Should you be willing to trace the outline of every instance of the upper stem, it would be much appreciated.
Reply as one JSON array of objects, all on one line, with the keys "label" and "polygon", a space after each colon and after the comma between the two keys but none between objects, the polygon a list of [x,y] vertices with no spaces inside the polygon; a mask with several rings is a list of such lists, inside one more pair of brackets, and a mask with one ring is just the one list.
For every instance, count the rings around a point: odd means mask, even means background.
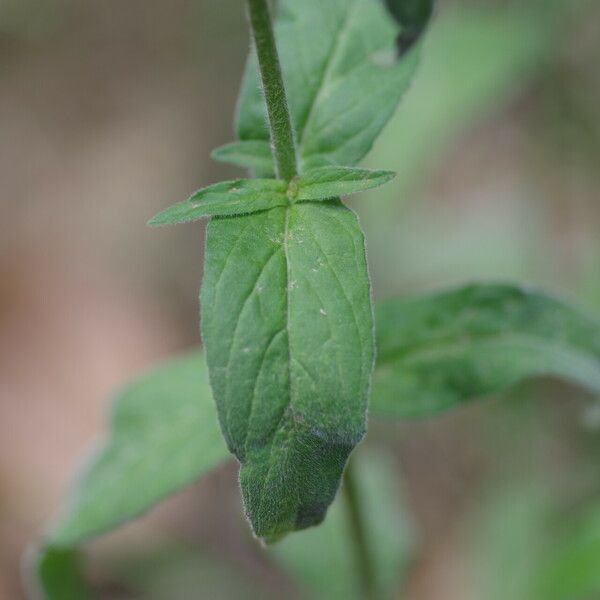
[{"label": "upper stem", "polygon": [[375,578],[371,554],[367,535],[366,524],[364,518],[364,514],[361,507],[359,490],[356,482],[352,463],[348,463],[344,475],[343,490],[346,501],[350,526],[350,531],[353,538],[353,545],[355,550],[356,560],[356,567],[359,573],[360,579],[365,600],[375,600],[377,595],[375,583]]},{"label": "upper stem", "polygon": [[293,131],[281,69],[274,36],[272,23],[267,0],[247,0],[248,13],[257,55],[267,109],[277,174],[278,178],[289,181],[297,175],[297,163],[296,150]]}]

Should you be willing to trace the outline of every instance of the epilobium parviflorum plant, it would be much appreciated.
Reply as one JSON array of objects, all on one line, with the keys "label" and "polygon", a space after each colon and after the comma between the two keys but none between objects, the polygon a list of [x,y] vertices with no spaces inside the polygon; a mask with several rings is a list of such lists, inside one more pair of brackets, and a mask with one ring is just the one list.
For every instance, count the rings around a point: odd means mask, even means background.
[{"label": "epilobium parviflorum plant", "polygon": [[[388,535],[390,496],[381,497],[387,480],[377,459],[368,456],[348,461],[365,434],[369,417],[391,419],[430,416],[480,397],[503,391],[527,377],[546,374],[561,376],[600,393],[600,326],[593,318],[542,292],[513,285],[471,285],[435,294],[391,300],[373,307],[363,234],[356,217],[340,198],[387,183],[395,174],[357,167],[393,114],[418,67],[422,43],[433,8],[430,0],[280,0],[273,8],[264,0],[246,0],[253,46],[244,77],[236,118],[237,141],[216,150],[213,158],[247,168],[254,177],[209,185],[151,219],[150,225],[169,225],[209,218],[201,298],[203,350],[173,360],[129,385],[115,400],[109,441],[87,466],[65,511],[48,533],[37,559],[36,593],[51,600],[83,599],[90,596],[78,566],[78,550],[84,543],[145,512],[163,498],[192,483],[234,454],[240,465],[239,478],[245,513],[255,536],[270,544],[303,535],[295,532],[339,519],[327,511],[341,488],[346,502],[348,534],[338,553],[352,547],[348,580],[356,584],[355,598],[386,598],[392,590],[395,552],[399,552],[397,534]],[[288,548],[279,555],[293,572],[298,553]],[[302,560],[312,559],[306,545]]]}]

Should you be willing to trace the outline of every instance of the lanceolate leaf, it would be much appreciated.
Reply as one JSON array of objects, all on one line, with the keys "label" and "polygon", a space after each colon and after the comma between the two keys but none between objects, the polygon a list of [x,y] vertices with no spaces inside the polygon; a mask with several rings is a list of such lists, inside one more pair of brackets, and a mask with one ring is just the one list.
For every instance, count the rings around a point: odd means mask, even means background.
[{"label": "lanceolate leaf", "polygon": [[213,150],[211,157],[217,161],[230,163],[240,167],[248,169],[256,173],[258,177],[275,177],[275,172],[271,146],[268,141],[256,140],[258,141],[240,141],[231,143]]},{"label": "lanceolate leaf", "polygon": [[192,354],[168,363],[131,385],[120,394],[114,406],[109,441],[85,469],[65,513],[49,535],[49,543],[55,546],[72,546],[111,529],[143,512],[171,493],[191,483],[226,459],[227,451],[218,430],[217,417],[208,381],[206,365],[199,354]]},{"label": "lanceolate leaf", "polygon": [[376,171],[347,167],[323,167],[309,170],[292,185],[296,186],[295,200],[300,201],[310,201],[333,198],[353,194],[383,185],[391,180],[396,175],[392,172],[386,171]]},{"label": "lanceolate leaf", "polygon": [[335,494],[347,457],[364,433],[368,390],[373,361],[373,325],[363,237],[354,214],[337,200],[327,203],[304,203],[234,219],[212,219],[208,227],[205,274],[201,297],[203,338],[222,429],[229,447],[242,463],[240,478],[246,511],[256,534],[271,541],[285,533],[321,522]]},{"label": "lanceolate leaf", "polygon": [[501,392],[528,377],[550,375],[565,378],[600,394],[600,323],[565,303],[534,290],[510,285],[472,285],[449,292],[388,302],[379,306],[376,312],[378,361],[374,382],[371,414],[386,417],[428,416],[482,396]]},{"label": "lanceolate leaf", "polygon": [[[411,51],[400,60],[396,58],[395,41],[400,28],[379,0],[280,0],[276,33],[292,116],[297,136],[300,157],[303,168],[332,165],[355,165],[367,154],[376,138],[393,113],[400,99],[407,89],[417,66],[417,52]],[[264,102],[260,89],[255,58],[251,56],[240,96],[237,124],[238,136],[243,141],[270,140],[266,124]]]},{"label": "lanceolate leaf", "polygon": [[289,187],[285,182],[273,179],[258,179],[238,180],[219,183],[197,191],[187,200],[172,206],[150,220],[149,226],[170,225],[194,221],[211,216],[229,216],[250,214],[276,207],[285,207],[292,201],[315,201],[335,198],[341,195],[348,195],[383,185],[394,177],[394,173],[387,171],[377,171],[346,167],[324,167],[309,170],[305,175],[291,182]]},{"label": "lanceolate leaf", "polygon": [[179,203],[162,212],[149,221],[149,225],[169,225],[194,221],[208,216],[228,216],[248,214],[268,209],[277,206],[284,206],[288,204],[286,183],[273,179],[249,179],[223,182],[202,189],[193,194],[187,201]]}]

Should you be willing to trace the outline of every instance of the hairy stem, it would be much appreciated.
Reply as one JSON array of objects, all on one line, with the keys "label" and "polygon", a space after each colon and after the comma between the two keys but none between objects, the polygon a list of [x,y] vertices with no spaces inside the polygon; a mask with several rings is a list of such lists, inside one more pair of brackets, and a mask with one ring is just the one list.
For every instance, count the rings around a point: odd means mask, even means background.
[{"label": "hairy stem", "polygon": [[282,74],[273,31],[272,23],[267,0],[247,0],[247,5],[250,24],[258,58],[259,66],[267,108],[277,174],[279,178],[289,181],[297,175],[297,162],[295,142]]},{"label": "hairy stem", "polygon": [[350,463],[345,470],[343,486],[343,490],[346,502],[350,526],[350,530],[353,540],[356,557],[356,566],[359,572],[363,593],[363,597],[367,600],[375,600],[376,596],[374,572],[367,536],[366,526],[360,503],[360,495],[356,482],[352,464]]}]

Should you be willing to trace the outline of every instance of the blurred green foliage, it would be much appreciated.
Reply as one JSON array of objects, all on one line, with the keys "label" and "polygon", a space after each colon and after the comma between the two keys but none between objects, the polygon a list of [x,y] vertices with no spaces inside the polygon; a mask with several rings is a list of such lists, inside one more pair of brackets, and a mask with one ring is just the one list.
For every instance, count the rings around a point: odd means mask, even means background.
[{"label": "blurred green foliage", "polygon": [[[569,149],[593,160],[574,174],[577,179],[596,176],[594,132],[598,125],[597,87],[593,78],[597,65],[593,49],[576,62],[575,78],[569,56],[565,59],[565,46],[573,43],[573,24],[594,16],[594,2],[553,1],[492,3],[454,2],[442,7],[434,22],[422,60],[420,73],[394,121],[369,157],[369,164],[397,170],[400,175],[390,190],[373,197],[373,207],[362,201],[356,205],[369,234],[370,258],[375,268],[374,282],[381,296],[409,288],[479,276],[548,278],[559,287],[563,277],[543,242],[551,202],[520,202],[521,198],[495,197],[497,209],[468,207],[459,212],[427,184],[437,168],[473,131],[525,97],[534,98],[528,121],[517,121],[527,132],[536,153],[557,151],[553,157],[543,156],[560,173],[567,169],[563,136],[564,112],[581,121],[570,139]],[[592,503],[576,498],[567,516],[549,500],[556,491],[543,486],[507,493],[514,481],[497,490],[478,525],[480,542],[476,547],[482,596],[491,600],[595,600],[599,595],[598,514]],[[126,572],[113,565],[109,570],[126,580],[145,597],[167,599],[175,581],[180,583],[181,598],[194,593],[198,574],[205,578],[204,559],[188,558],[167,543],[156,556]],[[50,35],[68,25],[55,1],[27,13],[17,1],[2,5],[2,32],[26,31],[28,35]],[[338,582],[323,577],[317,564],[311,564],[309,551],[290,549],[288,558],[279,558],[307,590],[326,587],[328,594],[344,589],[351,577]],[[61,585],[59,599],[84,598],[81,581],[72,567],[72,551],[53,551],[44,567],[49,586]],[[577,254],[577,268],[566,273],[586,298],[600,306],[600,280],[598,276],[599,244],[592,239],[585,254]],[[215,568],[215,597],[235,597],[241,588],[229,583],[230,568]],[[324,540],[316,538],[298,541],[308,550],[321,543],[339,549],[333,535]],[[331,527],[344,520],[343,506],[335,504]],[[507,202],[518,205],[510,215],[504,210]],[[600,447],[591,445],[585,449],[597,457]],[[340,571],[346,573],[348,557],[342,557]],[[558,435],[556,430],[548,427],[543,435]],[[553,192],[556,180],[545,173]],[[396,554],[405,562],[406,548]],[[499,167],[489,163],[489,175]],[[514,426],[527,430],[517,419]],[[506,429],[507,436],[518,435]]]}]

